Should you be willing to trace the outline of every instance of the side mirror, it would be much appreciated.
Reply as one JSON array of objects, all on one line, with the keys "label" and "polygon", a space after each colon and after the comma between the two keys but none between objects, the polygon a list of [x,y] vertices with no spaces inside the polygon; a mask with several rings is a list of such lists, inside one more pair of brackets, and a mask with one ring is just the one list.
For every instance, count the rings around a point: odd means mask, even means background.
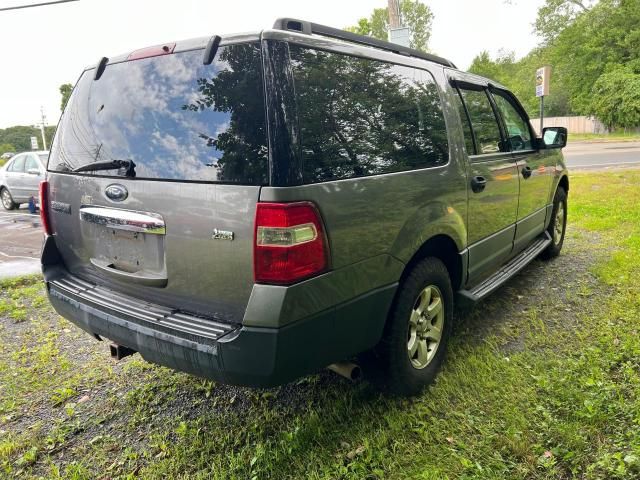
[{"label": "side mirror", "polygon": [[542,144],[543,148],[550,149],[563,148],[566,146],[568,133],[566,128],[562,127],[545,127],[542,132]]},{"label": "side mirror", "polygon": [[40,175],[40,170],[36,168],[32,168],[27,170],[27,173],[31,175]]}]

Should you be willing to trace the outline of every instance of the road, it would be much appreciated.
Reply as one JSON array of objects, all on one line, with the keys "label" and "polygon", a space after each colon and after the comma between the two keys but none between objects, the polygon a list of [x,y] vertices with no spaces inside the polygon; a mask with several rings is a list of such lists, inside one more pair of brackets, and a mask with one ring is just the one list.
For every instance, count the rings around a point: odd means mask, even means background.
[{"label": "road", "polygon": [[[39,256],[43,236],[38,215],[30,215],[25,207],[18,211],[7,212],[0,209],[0,279],[12,276],[34,273],[40,271]],[[569,169],[574,170],[590,169],[595,170],[609,169],[614,168],[640,166],[640,142],[620,142],[618,143],[576,143],[568,145],[564,150],[565,159]]]},{"label": "road", "polygon": [[640,142],[590,143],[579,143],[569,144],[563,151],[568,168],[572,170],[583,169],[605,169],[615,167],[631,167],[635,166],[640,167]]},{"label": "road", "polygon": [[43,238],[43,233],[39,216],[30,214],[26,207],[19,210],[10,211],[0,210],[0,279],[15,276],[39,272],[40,268],[39,256]]}]

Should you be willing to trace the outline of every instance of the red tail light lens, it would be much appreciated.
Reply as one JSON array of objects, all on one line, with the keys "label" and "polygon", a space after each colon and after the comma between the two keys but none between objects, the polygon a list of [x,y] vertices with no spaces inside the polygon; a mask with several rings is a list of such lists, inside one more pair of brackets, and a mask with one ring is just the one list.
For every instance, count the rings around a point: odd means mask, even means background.
[{"label": "red tail light lens", "polygon": [[42,225],[46,234],[51,236],[52,232],[49,215],[49,182],[45,180],[40,182],[39,189],[39,194],[40,216]]},{"label": "red tail light lens", "polygon": [[328,267],[328,247],[322,220],[318,211],[312,202],[297,202],[295,203],[257,203],[254,240],[254,277],[256,282],[274,284],[291,284],[326,271]]}]

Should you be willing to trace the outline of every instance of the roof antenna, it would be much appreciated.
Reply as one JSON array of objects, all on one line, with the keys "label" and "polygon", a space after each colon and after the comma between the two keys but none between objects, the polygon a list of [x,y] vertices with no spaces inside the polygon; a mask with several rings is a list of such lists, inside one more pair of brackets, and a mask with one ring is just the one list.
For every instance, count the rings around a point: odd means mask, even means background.
[{"label": "roof antenna", "polygon": [[103,73],[109,60],[107,57],[102,57],[98,63],[96,67],[96,70],[94,76],[94,81],[95,81],[99,80]]},{"label": "roof antenna", "polygon": [[210,38],[210,39],[205,49],[204,53],[203,64],[205,65],[209,65],[212,63],[218,49],[221,40],[221,36],[215,35]]}]

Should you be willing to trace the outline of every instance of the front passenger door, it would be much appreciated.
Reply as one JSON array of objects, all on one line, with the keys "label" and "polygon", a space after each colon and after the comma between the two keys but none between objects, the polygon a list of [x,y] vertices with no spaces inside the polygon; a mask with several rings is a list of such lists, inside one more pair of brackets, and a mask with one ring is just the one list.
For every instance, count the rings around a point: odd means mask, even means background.
[{"label": "front passenger door", "polygon": [[536,150],[535,136],[530,124],[528,117],[516,99],[508,92],[492,88],[491,92],[496,105],[501,115],[508,142],[514,158],[518,164],[520,191],[514,246],[514,253],[524,249],[532,240],[543,232],[545,227],[545,219],[555,165],[555,158],[544,151]]},{"label": "front passenger door", "polygon": [[459,110],[465,136],[465,143],[469,161],[467,174],[468,184],[468,218],[467,225],[469,252],[468,283],[472,284],[489,274],[508,260],[512,252],[519,191],[517,164],[503,140],[495,110],[484,87],[465,84],[458,87]]}]

